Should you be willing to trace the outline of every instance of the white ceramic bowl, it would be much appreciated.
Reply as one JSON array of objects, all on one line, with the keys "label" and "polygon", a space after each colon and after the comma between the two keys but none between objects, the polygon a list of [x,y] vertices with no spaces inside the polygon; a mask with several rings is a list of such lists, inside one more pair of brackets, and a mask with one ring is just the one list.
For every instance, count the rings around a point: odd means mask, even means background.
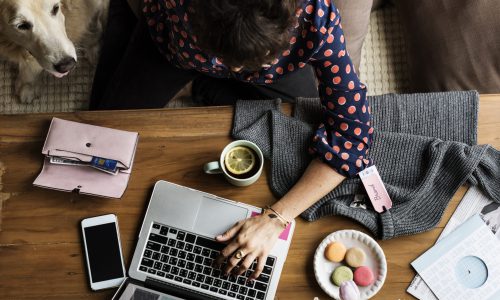
[{"label": "white ceramic bowl", "polygon": [[375,279],[374,283],[366,287],[359,287],[361,299],[368,299],[374,296],[380,290],[384,283],[387,273],[387,262],[383,250],[375,241],[375,240],[366,234],[355,230],[340,230],[332,233],[325,238],[320,244],[316,250],[314,258],[314,270],[316,279],[321,288],[331,297],[335,299],[340,299],[339,294],[339,288],[332,283],[331,279],[331,275],[334,269],[341,265],[347,265],[345,262],[335,263],[326,259],[324,255],[325,249],[327,245],[335,241],[343,243],[347,249],[354,247],[360,248],[365,252],[367,257],[364,265],[369,267],[373,271]]}]

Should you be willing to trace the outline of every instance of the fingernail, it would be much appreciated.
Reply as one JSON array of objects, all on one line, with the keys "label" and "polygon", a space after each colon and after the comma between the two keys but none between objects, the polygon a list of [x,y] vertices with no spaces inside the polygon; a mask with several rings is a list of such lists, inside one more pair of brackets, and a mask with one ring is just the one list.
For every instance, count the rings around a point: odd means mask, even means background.
[{"label": "fingernail", "polygon": [[218,239],[222,238],[222,235],[218,235],[217,237],[216,235],[216,239]]}]

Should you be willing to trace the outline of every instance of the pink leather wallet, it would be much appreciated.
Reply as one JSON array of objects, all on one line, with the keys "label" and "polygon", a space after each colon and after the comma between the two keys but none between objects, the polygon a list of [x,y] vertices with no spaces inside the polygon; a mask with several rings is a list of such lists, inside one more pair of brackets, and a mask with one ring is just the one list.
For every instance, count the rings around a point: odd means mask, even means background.
[{"label": "pink leather wallet", "polygon": [[[42,170],[34,182],[35,186],[69,192],[73,191],[79,193],[114,198],[121,198],[128,184],[133,164],[138,138],[138,133],[113,129],[53,118],[49,130],[42,152],[46,156],[44,162]],[[88,166],[77,166],[50,163],[51,156],[89,163],[93,157],[97,157],[117,161],[118,172],[115,176]]]}]

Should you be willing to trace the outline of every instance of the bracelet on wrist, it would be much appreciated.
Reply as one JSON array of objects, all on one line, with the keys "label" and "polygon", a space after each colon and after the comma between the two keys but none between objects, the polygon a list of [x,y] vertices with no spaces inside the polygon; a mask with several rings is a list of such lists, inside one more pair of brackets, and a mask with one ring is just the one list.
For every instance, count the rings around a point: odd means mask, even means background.
[{"label": "bracelet on wrist", "polygon": [[286,228],[290,223],[291,222],[286,219],[279,213],[271,207],[267,205],[266,210],[270,211],[270,213],[267,213],[267,216],[272,219],[276,218],[277,219],[281,222],[284,228]]}]

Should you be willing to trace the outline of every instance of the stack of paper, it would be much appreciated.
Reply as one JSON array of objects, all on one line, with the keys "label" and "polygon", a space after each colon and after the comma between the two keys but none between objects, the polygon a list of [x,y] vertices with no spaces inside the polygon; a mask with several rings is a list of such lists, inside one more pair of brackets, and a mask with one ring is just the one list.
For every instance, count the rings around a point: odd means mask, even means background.
[{"label": "stack of paper", "polygon": [[441,235],[438,243],[416,260],[412,264],[419,274],[415,277],[407,291],[416,297],[422,300],[447,299],[500,299],[500,261],[497,257],[500,252],[500,241],[494,236],[500,234],[497,230],[500,224],[500,204],[494,203],[486,198],[475,188],[471,188],[462,201]]}]

